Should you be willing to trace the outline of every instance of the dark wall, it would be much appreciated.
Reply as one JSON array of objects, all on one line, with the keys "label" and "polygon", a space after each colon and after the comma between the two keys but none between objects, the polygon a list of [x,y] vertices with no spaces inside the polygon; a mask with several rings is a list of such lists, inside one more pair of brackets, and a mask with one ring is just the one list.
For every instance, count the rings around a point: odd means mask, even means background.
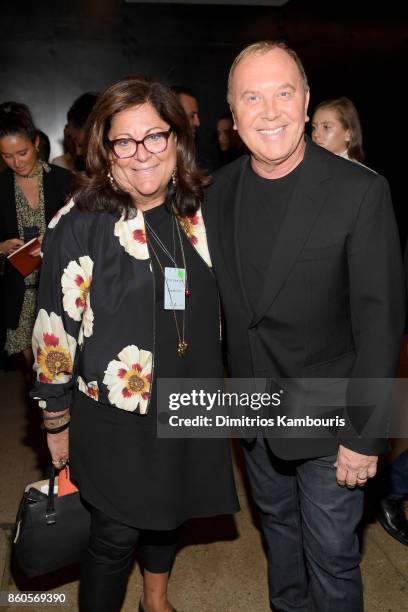
[{"label": "dark wall", "polygon": [[122,76],[134,73],[145,73],[157,76],[172,84],[184,82],[196,90],[200,101],[203,124],[200,137],[206,147],[211,144],[216,118],[225,111],[225,87],[229,67],[237,52],[245,45],[263,38],[283,38],[298,50],[309,75],[312,93],[312,106],[328,97],[347,95],[354,100],[361,114],[368,165],[389,177],[403,234],[405,234],[405,189],[402,181],[405,171],[402,146],[406,112],[402,95],[407,59],[407,9],[393,0],[386,2],[383,7],[373,8],[371,3],[349,2],[333,3],[321,0],[291,0],[282,8],[152,4],[128,4],[120,0],[48,0],[20,3],[2,0],[2,35],[0,41],[0,101],[15,99],[28,103],[39,127],[51,137],[54,155],[58,153],[66,111],[73,99],[85,90],[100,90]]},{"label": "dark wall", "polygon": [[24,11],[15,3],[9,2],[0,45],[0,100],[12,98],[28,101],[38,124],[53,140],[62,133],[67,107],[75,97],[86,90],[100,90],[126,74],[143,73],[156,76],[172,84],[181,83],[189,85],[196,90],[201,103],[204,124],[203,135],[212,127],[216,117],[225,110],[225,87],[228,68],[236,54],[245,43],[256,39],[256,24],[260,13],[267,14],[271,32],[275,32],[276,10],[255,10],[248,21],[248,7],[236,8],[174,5],[128,4],[118,1],[64,1],[42,0]]}]

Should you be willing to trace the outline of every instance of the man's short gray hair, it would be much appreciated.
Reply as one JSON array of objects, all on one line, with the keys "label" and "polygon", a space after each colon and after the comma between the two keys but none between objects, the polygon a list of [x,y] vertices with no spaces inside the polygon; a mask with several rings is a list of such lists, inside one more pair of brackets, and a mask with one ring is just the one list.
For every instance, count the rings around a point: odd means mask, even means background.
[{"label": "man's short gray hair", "polygon": [[302,63],[299,57],[295,51],[289,47],[282,41],[263,40],[252,44],[244,48],[236,57],[231,67],[228,78],[227,102],[231,105],[232,97],[232,81],[235,70],[239,63],[248,56],[253,55],[263,55],[276,48],[282,49],[284,51],[294,60],[300,72],[302,79],[305,91],[309,91],[308,79]]}]

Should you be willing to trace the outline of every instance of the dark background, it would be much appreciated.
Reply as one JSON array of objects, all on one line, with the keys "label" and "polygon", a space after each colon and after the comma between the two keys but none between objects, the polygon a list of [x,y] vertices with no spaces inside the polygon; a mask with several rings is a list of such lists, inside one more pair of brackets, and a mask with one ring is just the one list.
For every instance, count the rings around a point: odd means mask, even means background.
[{"label": "dark background", "polygon": [[408,229],[404,214],[406,203],[405,188],[406,160],[405,145],[408,108],[406,93],[408,30],[408,8],[393,0],[384,1],[376,8],[371,1],[290,0],[282,7],[193,5],[189,4],[128,4],[123,0],[49,0],[17,2],[3,0],[1,12],[0,63],[0,102],[12,99],[25,102],[30,106],[38,126],[50,136],[53,157],[61,152],[60,143],[67,109],[76,97],[85,91],[101,90],[123,76],[136,73],[156,76],[171,84],[185,84],[194,89],[199,99],[202,123],[200,137],[202,146],[207,149],[213,145],[216,118],[226,110],[225,99],[226,78],[233,58],[245,45],[264,38],[282,38],[297,50],[306,68],[311,86],[311,110],[322,99],[346,95],[355,102],[362,119],[367,165],[387,177],[391,186],[401,234],[404,241]]}]

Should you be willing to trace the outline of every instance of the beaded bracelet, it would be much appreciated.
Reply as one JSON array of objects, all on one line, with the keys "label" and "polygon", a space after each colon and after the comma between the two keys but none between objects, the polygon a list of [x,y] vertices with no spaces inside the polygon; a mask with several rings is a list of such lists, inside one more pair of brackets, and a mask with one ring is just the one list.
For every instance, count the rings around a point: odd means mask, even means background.
[{"label": "beaded bracelet", "polygon": [[58,427],[70,421],[70,418],[68,414],[68,417],[59,417],[51,419],[44,419],[43,421],[49,428]]},{"label": "beaded bracelet", "polygon": [[62,432],[68,428],[69,426],[69,420],[68,422],[61,426],[56,428],[50,429],[48,429],[43,423],[43,428],[47,433],[48,434],[57,434]]},{"label": "beaded bracelet", "polygon": [[59,416],[55,417],[56,416],[49,417],[43,416],[44,427],[46,426],[47,430],[58,428],[63,425],[64,425],[70,422],[70,413],[68,412],[63,415],[64,416],[58,417]]}]

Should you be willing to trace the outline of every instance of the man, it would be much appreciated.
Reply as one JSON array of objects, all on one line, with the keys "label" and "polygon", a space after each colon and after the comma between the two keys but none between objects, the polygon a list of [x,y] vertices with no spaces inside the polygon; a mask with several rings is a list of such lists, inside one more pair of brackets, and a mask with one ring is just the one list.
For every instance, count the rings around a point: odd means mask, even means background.
[{"label": "man", "polygon": [[182,106],[187,115],[194,138],[195,140],[197,137],[197,130],[200,125],[199,108],[198,101],[194,93],[189,89],[183,86],[175,86],[171,88],[177,95]]},{"label": "man", "polygon": [[99,94],[87,92],[78,97],[67,112],[67,123],[64,128],[64,145],[67,150],[64,154],[53,159],[51,163],[67,169],[73,172],[76,170],[81,171],[85,169],[85,160],[83,148],[86,122],[97,100]]},{"label": "man", "polygon": [[[283,44],[268,41],[253,44],[238,55],[230,70],[228,98],[237,130],[250,153],[220,170],[206,194],[204,212],[211,255],[225,312],[231,377],[258,377],[272,380],[272,389],[289,390],[289,401],[283,399],[281,415],[304,418],[312,413],[338,414],[338,405],[344,405],[345,427],[316,429],[316,438],[302,430],[299,437],[284,436],[285,428],[265,439],[261,431],[255,440],[243,442],[247,469],[254,498],[259,509],[268,550],[270,602],[276,612],[363,612],[359,548],[356,531],[362,515],[364,483],[376,473],[377,455],[386,450],[384,418],[388,388],[383,379],[394,377],[403,327],[404,292],[399,242],[386,179],[362,167],[331,154],[304,136],[309,96],[306,74],[297,55]],[[317,408],[291,392],[297,379],[310,392]],[[365,424],[369,425],[369,436],[361,436]]]},{"label": "man", "polygon": [[207,172],[211,172],[215,166],[214,160],[214,156],[200,140],[198,130],[201,124],[199,113],[199,106],[197,98],[193,91],[186,87],[182,86],[173,86],[172,91],[177,95],[182,106],[188,118],[195,144],[196,150],[196,162],[199,167],[206,170]]}]

